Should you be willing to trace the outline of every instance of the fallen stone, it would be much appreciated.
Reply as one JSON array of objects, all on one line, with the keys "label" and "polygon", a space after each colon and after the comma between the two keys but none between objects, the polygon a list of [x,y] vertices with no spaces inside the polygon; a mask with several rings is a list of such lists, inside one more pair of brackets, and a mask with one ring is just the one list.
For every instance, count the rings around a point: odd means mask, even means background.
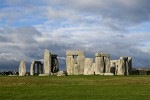
[{"label": "fallen stone", "polygon": [[67,75],[65,71],[59,71],[57,74],[57,76],[66,76]]}]

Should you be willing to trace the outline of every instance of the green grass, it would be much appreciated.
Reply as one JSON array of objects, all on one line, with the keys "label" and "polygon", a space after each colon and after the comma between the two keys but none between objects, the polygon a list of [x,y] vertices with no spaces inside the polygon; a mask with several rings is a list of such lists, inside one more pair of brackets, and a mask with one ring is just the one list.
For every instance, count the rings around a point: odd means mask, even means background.
[{"label": "green grass", "polygon": [[21,77],[15,76],[17,77],[8,77],[0,76],[0,100],[149,100],[150,98],[150,76],[73,76],[59,77],[55,76],[41,77],[36,76],[30,77],[32,76]]}]

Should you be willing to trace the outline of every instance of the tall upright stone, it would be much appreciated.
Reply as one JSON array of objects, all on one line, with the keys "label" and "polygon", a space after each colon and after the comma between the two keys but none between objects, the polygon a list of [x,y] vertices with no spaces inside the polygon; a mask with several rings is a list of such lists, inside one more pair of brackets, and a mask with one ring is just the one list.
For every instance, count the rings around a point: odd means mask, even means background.
[{"label": "tall upright stone", "polygon": [[44,55],[44,71],[46,76],[51,75],[51,53],[47,50],[45,50]]},{"label": "tall upright stone", "polygon": [[91,71],[93,63],[93,58],[85,58],[84,73],[84,75],[90,75],[92,72]]},{"label": "tall upright stone", "polygon": [[33,60],[30,67],[30,75],[33,76],[35,71],[35,66],[34,68],[35,62]]},{"label": "tall upright stone", "polygon": [[100,53],[96,53],[95,56],[95,74],[99,74],[103,73],[104,67],[104,63],[103,58],[102,58]]},{"label": "tall upright stone", "polygon": [[84,59],[85,59],[84,55],[78,55],[77,59],[77,63],[80,67],[79,70],[79,74],[83,74],[84,72]]},{"label": "tall upright stone", "polygon": [[128,67],[129,72],[129,75],[133,74],[132,73],[132,57],[128,57],[128,65],[129,69]]},{"label": "tall upright stone", "polygon": [[73,56],[67,56],[66,59],[67,72],[68,75],[73,75],[74,73],[74,63],[75,65],[74,61]]},{"label": "tall upright stone", "polygon": [[118,60],[118,71],[117,75],[124,75],[124,61],[123,57],[119,57],[121,58]]},{"label": "tall upright stone", "polygon": [[132,58],[130,57],[120,57],[120,58],[118,62],[118,75],[129,75],[131,73],[132,67]]},{"label": "tall upright stone", "polygon": [[19,71],[19,76],[25,76],[26,74],[26,66],[24,61],[22,61],[20,62]]},{"label": "tall upright stone", "polygon": [[105,73],[110,73],[111,72],[110,69],[110,61],[109,57],[104,57],[105,67],[106,71],[105,69]]}]

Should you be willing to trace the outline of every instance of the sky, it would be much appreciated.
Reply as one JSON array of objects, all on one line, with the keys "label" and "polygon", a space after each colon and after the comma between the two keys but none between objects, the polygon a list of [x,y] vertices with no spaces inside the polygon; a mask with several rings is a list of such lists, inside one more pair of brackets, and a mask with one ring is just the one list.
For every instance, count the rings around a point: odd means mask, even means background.
[{"label": "sky", "polygon": [[61,70],[65,70],[65,66],[66,50],[85,50],[85,56],[94,58],[95,52],[106,53],[110,53],[110,60],[117,60],[121,56],[129,56],[133,58],[133,67],[150,67],[150,0],[0,0],[0,70],[9,70],[18,69],[19,64],[20,60],[25,60],[28,69],[32,60],[39,60],[43,61],[44,50],[47,49],[51,52],[58,55]]}]

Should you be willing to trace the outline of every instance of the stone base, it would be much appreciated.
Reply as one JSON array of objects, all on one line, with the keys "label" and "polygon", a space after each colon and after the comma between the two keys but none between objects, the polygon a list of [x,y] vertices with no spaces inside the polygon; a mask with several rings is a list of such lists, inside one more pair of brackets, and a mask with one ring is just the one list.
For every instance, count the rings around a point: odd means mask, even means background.
[{"label": "stone base", "polygon": [[100,73],[99,75],[104,75],[104,73]]},{"label": "stone base", "polygon": [[44,74],[40,74],[37,76],[47,76]]},{"label": "stone base", "polygon": [[102,75],[109,76],[114,76],[114,74],[112,73],[105,73]]},{"label": "stone base", "polygon": [[119,73],[121,74],[117,73],[117,75],[125,75],[123,74]]}]

